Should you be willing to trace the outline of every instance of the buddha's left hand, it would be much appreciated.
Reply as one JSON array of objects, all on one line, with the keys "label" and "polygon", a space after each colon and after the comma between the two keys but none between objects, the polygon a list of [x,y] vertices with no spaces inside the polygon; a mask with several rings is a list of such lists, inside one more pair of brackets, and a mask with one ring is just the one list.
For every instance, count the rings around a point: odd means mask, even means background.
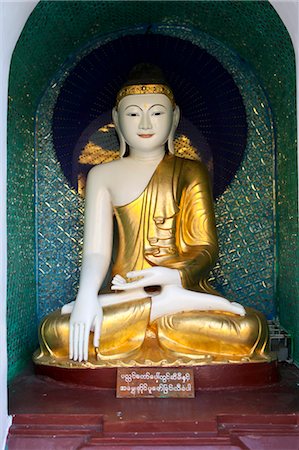
[{"label": "buddha's left hand", "polygon": [[168,286],[173,285],[178,286],[182,286],[179,272],[177,269],[173,269],[162,267],[154,267],[146,269],[137,271],[128,272],[126,275],[127,279],[132,279],[133,280],[137,278],[142,277],[136,281],[130,281],[126,282],[124,278],[119,275],[115,276],[112,281],[112,289],[121,291],[130,290],[138,288],[143,288],[153,286]]}]

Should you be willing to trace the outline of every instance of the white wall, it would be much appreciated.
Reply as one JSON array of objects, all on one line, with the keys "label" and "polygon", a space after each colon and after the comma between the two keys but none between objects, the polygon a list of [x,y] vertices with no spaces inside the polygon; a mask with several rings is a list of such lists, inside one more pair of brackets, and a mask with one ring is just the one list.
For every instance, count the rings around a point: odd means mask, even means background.
[{"label": "white wall", "polygon": [[299,167],[299,0],[270,0],[270,2],[273,6],[280,17],[284,23],[290,35],[295,50],[296,66],[296,75],[297,97],[297,125],[298,165]]},{"label": "white wall", "polygon": [[38,1],[19,1],[19,2],[0,0],[0,94],[0,157],[0,448],[4,449],[8,429],[10,425],[10,419],[7,413],[7,365],[6,342],[6,240],[6,132],[7,110],[7,100],[9,68],[13,50],[26,21]]},{"label": "white wall", "polygon": [[[298,0],[270,0],[270,2],[273,6],[280,17],[284,23],[290,35],[295,51],[296,55],[296,59],[298,62],[299,46],[299,4]],[[298,64],[297,69],[298,71]]]},{"label": "white wall", "polygon": [[[7,396],[6,391],[7,367],[6,344],[6,128],[7,106],[5,100],[0,102],[0,213],[0,403],[0,448],[4,449],[7,432],[10,423],[10,419],[7,414]],[[3,99],[7,98],[9,66],[13,50],[20,34],[30,14],[39,0],[29,1],[25,0],[17,2],[8,0],[0,0],[0,53],[1,57],[0,64],[0,98]],[[299,4],[297,0],[271,0],[271,2],[285,24],[291,36],[296,52],[296,59],[298,62],[299,46],[299,27],[298,23],[299,15]],[[297,63],[297,92],[299,91],[298,87],[299,71]]]}]

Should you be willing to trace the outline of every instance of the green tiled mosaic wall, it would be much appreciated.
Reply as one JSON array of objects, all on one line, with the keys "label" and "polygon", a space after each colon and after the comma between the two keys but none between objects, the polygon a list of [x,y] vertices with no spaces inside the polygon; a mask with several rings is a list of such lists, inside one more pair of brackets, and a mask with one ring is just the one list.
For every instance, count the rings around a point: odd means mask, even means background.
[{"label": "green tiled mosaic wall", "polygon": [[8,314],[9,370],[10,377],[14,376],[28,360],[36,341],[35,304],[34,222],[34,117],[39,100],[47,86],[49,81],[69,55],[98,36],[120,29],[146,23],[175,24],[198,29],[216,38],[232,49],[254,69],[266,91],[273,110],[277,141],[277,223],[278,237],[277,260],[277,296],[281,322],[294,336],[295,357],[299,362],[299,308],[297,296],[298,288],[298,274],[294,261],[297,234],[296,217],[297,187],[296,158],[295,80],[294,55],[290,39],[281,21],[270,4],[265,1],[188,1],[184,2],[120,1],[101,2],[87,1],[41,1],[31,15],[19,40],[12,59],[9,90],[8,171],[9,276],[8,283]]}]

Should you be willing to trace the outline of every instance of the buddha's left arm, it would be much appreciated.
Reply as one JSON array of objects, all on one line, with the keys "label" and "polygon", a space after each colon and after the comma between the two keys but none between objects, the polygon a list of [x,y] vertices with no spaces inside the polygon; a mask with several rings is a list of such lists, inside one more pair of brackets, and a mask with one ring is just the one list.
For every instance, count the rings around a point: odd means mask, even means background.
[{"label": "buddha's left arm", "polygon": [[184,177],[179,201],[180,210],[177,221],[176,242],[180,257],[166,266],[179,269],[183,287],[192,289],[198,287],[207,276],[214,264],[218,254],[218,245],[212,196],[211,192],[209,176],[207,170],[202,164],[194,163],[189,166]]}]

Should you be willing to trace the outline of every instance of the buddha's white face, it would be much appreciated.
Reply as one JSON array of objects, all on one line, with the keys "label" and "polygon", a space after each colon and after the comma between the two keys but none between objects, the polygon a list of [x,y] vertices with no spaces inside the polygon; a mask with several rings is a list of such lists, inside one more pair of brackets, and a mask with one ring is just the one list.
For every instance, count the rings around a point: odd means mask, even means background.
[{"label": "buddha's white face", "polygon": [[162,94],[144,94],[140,95],[129,95],[125,97],[120,101],[117,112],[118,122],[118,126],[123,136],[129,147],[138,150],[156,149],[164,145],[167,141],[174,124],[174,111],[171,102],[168,97]]}]

